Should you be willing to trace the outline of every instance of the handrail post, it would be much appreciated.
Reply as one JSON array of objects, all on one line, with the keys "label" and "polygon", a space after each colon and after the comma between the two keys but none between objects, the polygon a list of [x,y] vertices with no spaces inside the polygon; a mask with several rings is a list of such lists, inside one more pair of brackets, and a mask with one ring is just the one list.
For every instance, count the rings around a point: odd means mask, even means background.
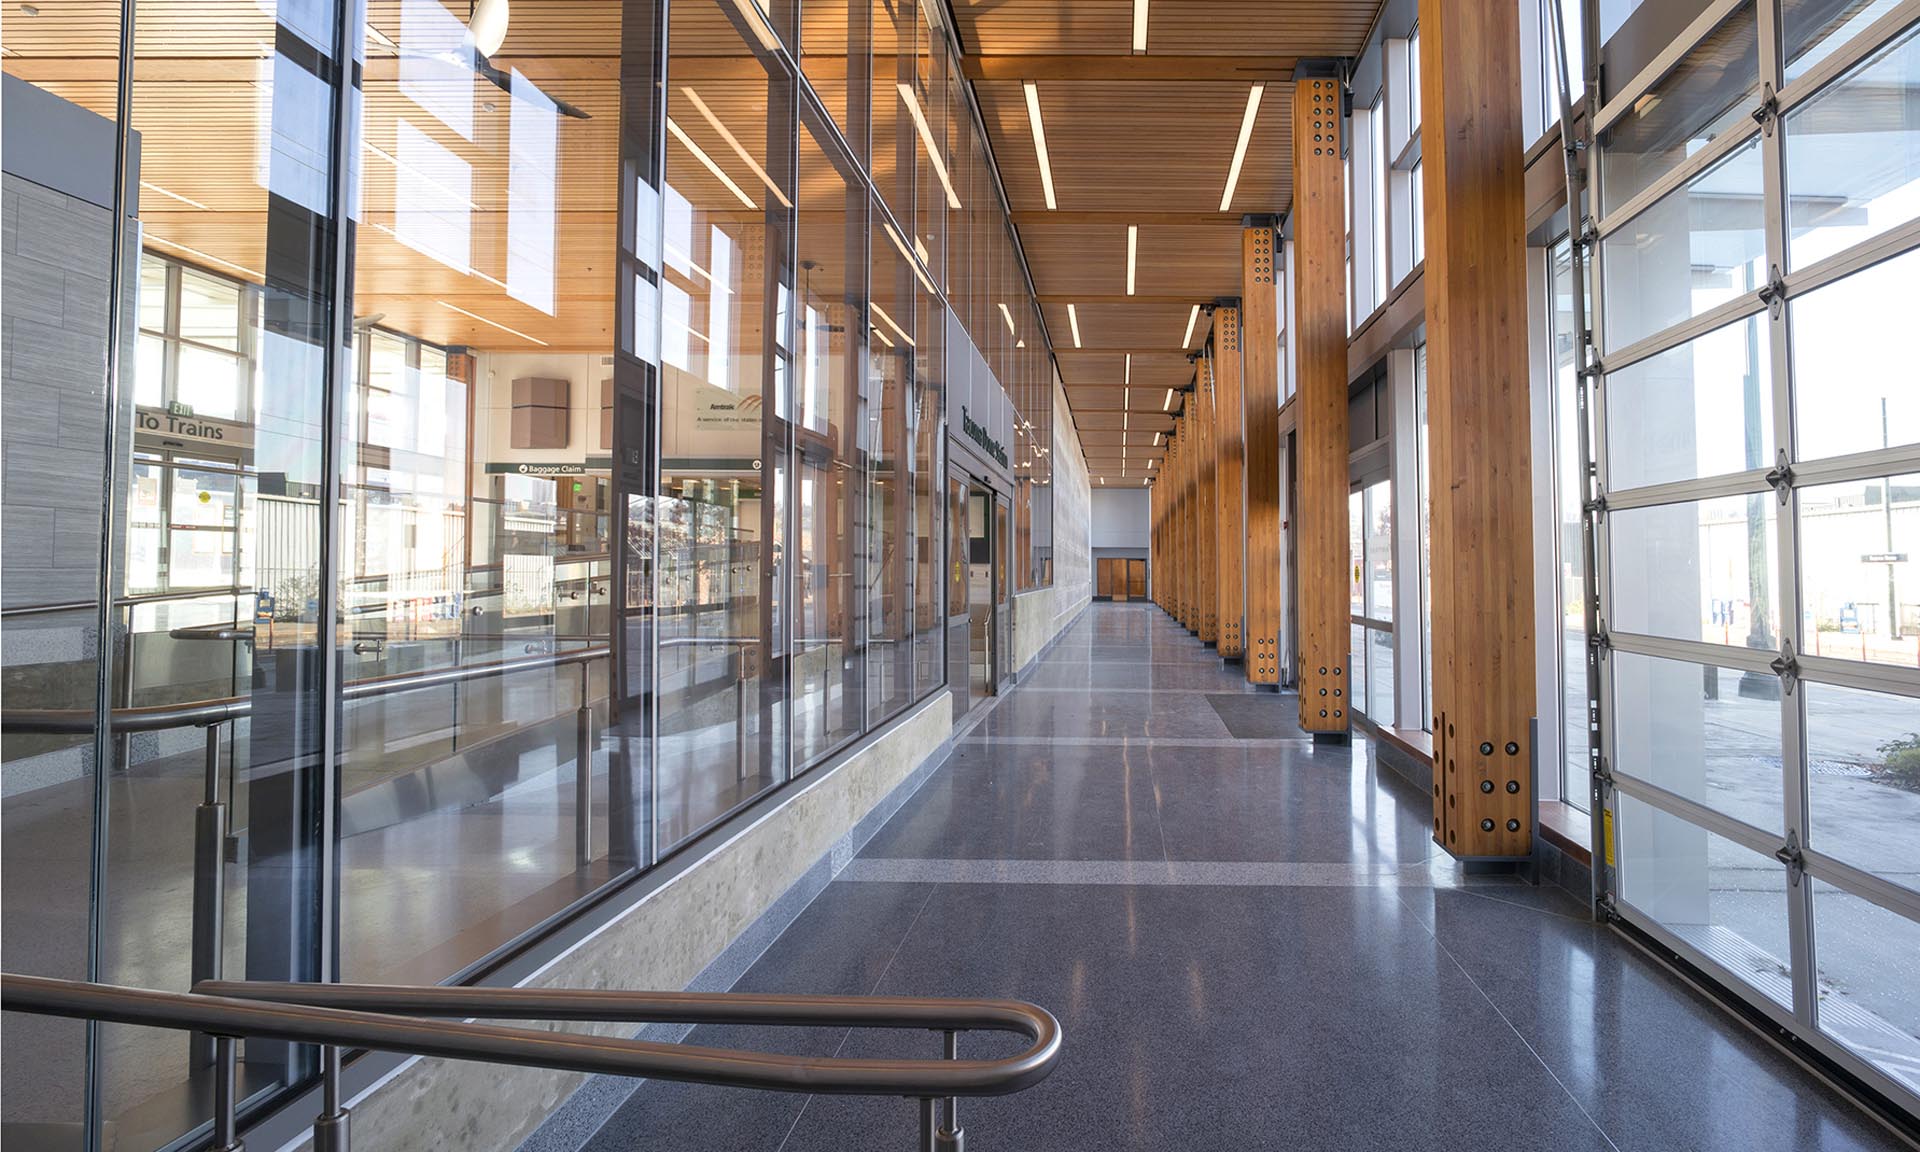
[{"label": "handrail post", "polygon": [[576,716],[575,824],[576,865],[583,867],[592,859],[592,712],[590,690],[590,661],[580,661],[580,698]]},{"label": "handrail post", "polygon": [[[195,813],[192,904],[192,928],[190,970],[193,984],[222,978],[224,934],[225,848],[227,833],[227,808],[221,797],[220,778],[221,722],[206,725],[203,798]],[[189,1036],[192,1064],[203,1065],[216,1059],[217,1044],[207,1034],[195,1032]]]},{"label": "handrail post", "polygon": [[920,1097],[918,1101],[920,1112],[920,1134],[918,1142],[920,1152],[937,1152],[937,1141],[938,1127],[936,1113],[936,1099],[932,1097]]},{"label": "handrail post", "polygon": [[244,1144],[237,1132],[236,1065],[235,1037],[222,1035],[215,1037],[214,1126],[213,1152],[244,1152]]},{"label": "handrail post", "polygon": [[[950,1096],[946,1098],[945,1115],[945,1126],[936,1134],[936,1147],[944,1152],[964,1152],[965,1134],[957,1115],[958,1096]],[[944,1055],[947,1060],[958,1061],[958,1031],[949,1028],[944,1034]]]},{"label": "handrail post", "polygon": [[350,1110],[343,1106],[340,1086],[341,1064],[340,1051],[337,1046],[329,1045],[321,1049],[322,1071],[322,1109],[313,1126],[313,1152],[350,1152]]}]

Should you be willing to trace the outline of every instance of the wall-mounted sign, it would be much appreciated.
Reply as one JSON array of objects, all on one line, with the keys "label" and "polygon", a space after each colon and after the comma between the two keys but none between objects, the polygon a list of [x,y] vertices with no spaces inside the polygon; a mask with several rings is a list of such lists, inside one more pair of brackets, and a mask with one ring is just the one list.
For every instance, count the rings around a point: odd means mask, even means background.
[{"label": "wall-mounted sign", "polygon": [[1861,562],[1871,564],[1881,563],[1890,564],[1906,563],[1909,556],[1905,553],[1884,552],[1886,553],[1874,553],[1862,555]]},{"label": "wall-mounted sign", "polygon": [[544,477],[584,475],[589,472],[603,472],[611,469],[611,456],[588,457],[583,461],[520,462],[490,462],[484,467],[487,474],[519,475]]},{"label": "wall-mounted sign", "polygon": [[254,445],[254,430],[251,424],[195,416],[188,406],[176,403],[165,409],[141,406],[135,409],[135,425],[137,432],[145,436],[195,445],[215,444],[234,449],[251,449]]},{"label": "wall-mounted sign", "polygon": [[1003,467],[1009,466],[1009,458],[1004,446],[990,436],[986,429],[971,418],[968,408],[964,404],[961,409],[963,430],[965,434]]}]

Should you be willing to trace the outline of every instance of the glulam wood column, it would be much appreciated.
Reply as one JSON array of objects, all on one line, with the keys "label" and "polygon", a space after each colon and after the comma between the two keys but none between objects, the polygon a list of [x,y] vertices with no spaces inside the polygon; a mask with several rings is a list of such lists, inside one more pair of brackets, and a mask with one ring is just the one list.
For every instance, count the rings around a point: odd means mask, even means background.
[{"label": "glulam wood column", "polygon": [[1223,658],[1239,658],[1245,654],[1245,417],[1243,409],[1238,305],[1221,305],[1214,308],[1208,357],[1213,382],[1216,474],[1215,535],[1218,545],[1215,604],[1218,618],[1218,651]]},{"label": "glulam wood column", "polygon": [[1344,166],[1341,154],[1342,106],[1341,83],[1334,68],[1324,65],[1296,70],[1293,115],[1294,142],[1293,275],[1295,310],[1289,324],[1296,353],[1297,450],[1294,536],[1297,564],[1299,718],[1304,729],[1318,733],[1342,733],[1350,730],[1353,679],[1349,665],[1349,599],[1347,302],[1345,268]]},{"label": "glulam wood column", "polygon": [[1435,737],[1434,835],[1447,851],[1465,857],[1514,857],[1530,853],[1533,818],[1532,738],[1534,678],[1529,388],[1527,374],[1526,222],[1518,11],[1509,0],[1420,0],[1429,423]]},{"label": "glulam wood column", "polygon": [[1196,446],[1195,523],[1196,632],[1204,643],[1217,643],[1217,569],[1221,548],[1216,532],[1216,486],[1217,478],[1214,388],[1207,361],[1200,357],[1196,362],[1193,416]]},{"label": "glulam wood column", "polygon": [[1242,239],[1242,403],[1245,443],[1245,675],[1251,684],[1278,686],[1281,680],[1280,635],[1282,624],[1282,526],[1279,417],[1280,393],[1278,346],[1279,304],[1278,264],[1279,246],[1277,222],[1270,218],[1249,217],[1244,220]]}]

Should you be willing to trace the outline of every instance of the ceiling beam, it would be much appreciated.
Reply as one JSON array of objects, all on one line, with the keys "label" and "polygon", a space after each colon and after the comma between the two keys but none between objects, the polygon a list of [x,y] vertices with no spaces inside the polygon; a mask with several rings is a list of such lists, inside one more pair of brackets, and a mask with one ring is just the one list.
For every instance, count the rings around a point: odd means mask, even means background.
[{"label": "ceiling beam", "polygon": [[971,80],[1122,81],[1160,81],[1285,82],[1291,80],[1296,60],[1290,57],[1258,56],[1087,54],[1053,55],[1011,54],[975,54],[963,58],[963,71]]}]

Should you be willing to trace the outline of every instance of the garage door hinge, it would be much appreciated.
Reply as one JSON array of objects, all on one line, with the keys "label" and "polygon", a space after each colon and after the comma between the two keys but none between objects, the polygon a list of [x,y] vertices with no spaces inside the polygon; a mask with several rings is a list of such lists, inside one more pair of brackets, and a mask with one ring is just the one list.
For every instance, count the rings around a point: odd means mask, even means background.
[{"label": "garage door hinge", "polygon": [[1798,842],[1796,832],[1789,831],[1786,843],[1774,853],[1775,858],[1788,867],[1790,883],[1797,886],[1805,872],[1805,860]]},{"label": "garage door hinge", "polygon": [[1785,693],[1791,695],[1799,677],[1797,660],[1790,640],[1783,641],[1781,654],[1771,661],[1769,665],[1772,672],[1781,679]]}]

